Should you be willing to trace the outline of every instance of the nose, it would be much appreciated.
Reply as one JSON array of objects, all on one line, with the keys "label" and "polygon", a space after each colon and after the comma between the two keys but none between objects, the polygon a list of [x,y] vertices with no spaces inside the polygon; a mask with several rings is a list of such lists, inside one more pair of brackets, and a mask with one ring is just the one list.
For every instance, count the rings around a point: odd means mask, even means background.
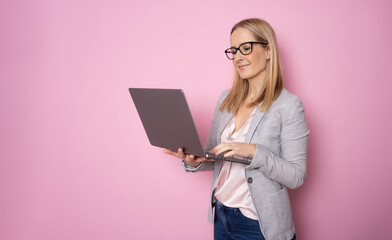
[{"label": "nose", "polygon": [[237,51],[235,55],[232,57],[234,57],[233,60],[237,62],[243,61],[243,54],[239,51]]},{"label": "nose", "polygon": [[233,57],[234,57],[234,60],[243,60],[244,55],[240,49],[240,47],[236,49],[235,54]]}]

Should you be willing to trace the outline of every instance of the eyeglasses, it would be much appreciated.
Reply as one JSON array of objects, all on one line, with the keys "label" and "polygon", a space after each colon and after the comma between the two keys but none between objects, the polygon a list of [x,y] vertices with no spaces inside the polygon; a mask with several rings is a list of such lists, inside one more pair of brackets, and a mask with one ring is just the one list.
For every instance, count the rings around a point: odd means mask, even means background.
[{"label": "eyeglasses", "polygon": [[242,55],[248,55],[252,52],[253,46],[253,44],[257,43],[259,44],[268,45],[268,42],[245,42],[241,44],[240,44],[238,48],[232,47],[225,50],[225,53],[227,57],[229,60],[233,60],[238,50],[240,51]]}]

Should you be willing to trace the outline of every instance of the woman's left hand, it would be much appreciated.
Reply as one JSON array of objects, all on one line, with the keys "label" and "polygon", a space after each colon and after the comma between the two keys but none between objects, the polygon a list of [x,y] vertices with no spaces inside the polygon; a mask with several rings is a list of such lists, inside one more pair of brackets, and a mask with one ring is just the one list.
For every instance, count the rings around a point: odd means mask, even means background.
[{"label": "woman's left hand", "polygon": [[218,155],[222,153],[224,153],[224,157],[240,156],[242,157],[249,158],[253,158],[256,151],[256,145],[254,144],[243,143],[237,142],[222,142],[209,151],[212,154]]}]

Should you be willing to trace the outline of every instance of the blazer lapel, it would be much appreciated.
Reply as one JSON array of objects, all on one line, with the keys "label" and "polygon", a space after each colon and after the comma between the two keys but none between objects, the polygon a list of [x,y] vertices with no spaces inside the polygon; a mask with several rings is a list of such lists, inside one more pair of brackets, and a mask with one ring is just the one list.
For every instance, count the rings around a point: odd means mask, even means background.
[{"label": "blazer lapel", "polygon": [[218,144],[221,143],[221,135],[223,131],[226,127],[230,120],[231,120],[233,116],[234,115],[226,111],[225,110],[222,114],[221,120],[218,127],[217,132],[217,140]]},{"label": "blazer lapel", "polygon": [[260,104],[257,108],[252,120],[251,124],[249,128],[244,142],[247,143],[249,143],[253,136],[257,127],[265,114],[266,113],[259,111]]},{"label": "blazer lapel", "polygon": [[[251,124],[248,130],[247,135],[244,142],[249,143],[254,134],[255,131],[260,122],[265,114],[265,113],[260,111],[259,109],[260,105],[258,105],[253,117]],[[218,144],[221,143],[221,135],[223,131],[226,127],[229,122],[232,118],[234,114],[229,113],[225,111],[225,112],[222,113],[221,120],[218,127],[217,132],[217,140]]]},{"label": "blazer lapel", "polygon": [[[234,114],[229,113],[226,111],[225,110],[222,114],[221,119],[219,122],[217,130],[216,141],[217,139],[217,144],[221,143],[221,135],[223,131],[226,127],[230,120],[232,119],[233,115]],[[218,160],[214,162],[214,175],[213,177],[214,181],[216,180],[219,174],[221,169],[222,161],[220,160]],[[212,184],[215,185],[215,184],[216,183]]]}]

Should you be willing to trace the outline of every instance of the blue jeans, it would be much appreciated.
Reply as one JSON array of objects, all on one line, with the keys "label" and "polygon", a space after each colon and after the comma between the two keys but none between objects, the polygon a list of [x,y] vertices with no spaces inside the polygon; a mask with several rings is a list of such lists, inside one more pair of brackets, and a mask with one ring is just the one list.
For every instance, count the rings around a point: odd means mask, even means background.
[{"label": "blue jeans", "polygon": [[244,216],[238,208],[231,208],[224,205],[220,203],[216,199],[215,206],[214,232],[214,240],[261,240],[265,240],[260,228],[258,220],[254,220]]},{"label": "blue jeans", "polygon": [[[215,204],[215,208],[214,231],[214,240],[265,240],[259,225],[259,221],[251,219],[243,215],[238,208],[231,208],[219,203],[216,199]],[[295,234],[292,240],[296,239]]]}]

